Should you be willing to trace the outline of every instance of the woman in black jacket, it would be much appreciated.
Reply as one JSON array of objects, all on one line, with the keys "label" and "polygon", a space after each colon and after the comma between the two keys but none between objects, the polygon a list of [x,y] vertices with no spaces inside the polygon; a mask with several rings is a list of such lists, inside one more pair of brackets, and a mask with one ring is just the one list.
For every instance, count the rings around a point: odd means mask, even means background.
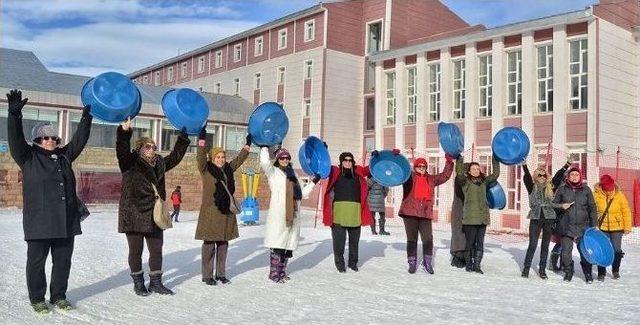
[{"label": "woman in black jacket", "polygon": [[[119,167],[122,173],[122,184],[118,215],[118,232],[126,234],[129,250],[128,260],[134,284],[134,291],[137,295],[146,296],[152,292],[163,294],[174,294],[162,284],[162,259],[163,231],[154,222],[153,212],[156,199],[156,191],[162,200],[166,200],[165,181],[165,173],[172,169],[179,164],[185,154],[190,142],[184,129],[180,132],[172,152],[164,158],[157,153],[157,147],[152,139],[145,137],[138,139],[135,143],[135,148],[132,152],[130,142],[133,131],[129,120],[118,127],[117,134],[116,151]],[[145,239],[149,253],[150,282],[148,290],[145,286],[142,265],[142,255]]]},{"label": "woman in black jacket", "polygon": [[24,238],[27,243],[27,257],[26,276],[29,296],[33,309],[39,313],[49,313],[45,300],[46,286],[45,264],[50,250],[53,261],[50,290],[50,302],[59,309],[68,310],[73,308],[66,298],[66,294],[73,250],[75,236],[81,234],[80,219],[83,205],[77,197],[75,176],[72,167],[73,161],[80,155],[89,138],[92,119],[89,106],[85,106],[77,131],[67,145],[61,146],[57,127],[46,124],[37,125],[32,132],[32,146],[26,142],[22,124],[22,110],[27,101],[18,90],[12,90],[7,94],[8,104],[8,140],[11,155],[21,169],[23,176],[23,220]]},{"label": "woman in black jacket", "polygon": [[[596,224],[596,207],[593,195],[591,189],[583,182],[581,170],[576,167],[571,167],[568,171],[568,175],[564,184],[558,188],[553,202],[562,204],[566,202],[570,204],[569,208],[562,211],[559,222],[558,231],[562,236],[562,265],[565,273],[564,280],[571,281],[574,271],[574,264],[572,258],[572,253],[574,241],[578,248],[585,231],[589,227],[594,227]],[[592,266],[584,257],[579,249],[580,257],[580,263],[587,283],[593,283],[592,270]]]},{"label": "woman in black jacket", "polygon": [[539,266],[539,276],[543,279],[547,279],[546,270],[547,258],[552,231],[552,227],[556,219],[556,208],[568,208],[569,204],[555,204],[552,202],[555,191],[562,181],[565,172],[569,164],[567,164],[557,171],[552,180],[549,179],[549,175],[544,167],[538,167],[534,172],[533,178],[530,172],[527,165],[523,163],[522,167],[524,172],[523,181],[529,195],[529,202],[530,210],[527,218],[530,219],[529,232],[529,243],[522,272],[522,277],[528,277],[531,264],[541,230],[543,235],[542,237]]}]

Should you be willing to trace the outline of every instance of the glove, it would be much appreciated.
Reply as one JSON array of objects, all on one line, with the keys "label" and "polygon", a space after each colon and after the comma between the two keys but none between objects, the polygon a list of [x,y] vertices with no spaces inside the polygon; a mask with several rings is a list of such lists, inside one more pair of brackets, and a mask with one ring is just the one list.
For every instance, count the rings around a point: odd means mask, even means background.
[{"label": "glove", "polygon": [[198,140],[206,140],[206,125],[202,127],[198,136]]},{"label": "glove", "polygon": [[393,149],[392,151],[393,155],[397,155],[396,156],[400,154],[400,150],[396,148],[397,149]]},{"label": "glove", "polygon": [[186,127],[182,127],[182,129],[180,131],[180,137],[187,138],[188,138],[187,129]]},{"label": "glove", "polygon": [[328,147],[327,143],[323,141],[324,146],[327,150],[328,148]]},{"label": "glove", "polygon": [[378,150],[374,150],[371,152],[371,156],[374,157],[378,156],[379,155],[379,151]]},{"label": "glove", "polygon": [[251,146],[252,142],[252,136],[249,132],[246,137],[246,140],[245,145],[247,146]]},{"label": "glove", "polygon": [[89,105],[85,105],[87,106],[84,106],[83,110],[82,117],[89,117],[91,112],[91,106]]},{"label": "glove", "polygon": [[321,177],[317,172],[312,180],[313,183],[316,184],[320,181]]},{"label": "glove", "polygon": [[14,115],[20,115],[23,108],[27,102],[29,98],[22,99],[22,95],[20,91],[16,89],[12,89],[6,96],[7,96],[8,104],[8,112]]},{"label": "glove", "polygon": [[450,163],[454,161],[455,159],[452,155],[446,154],[445,153],[445,158],[447,163]]}]

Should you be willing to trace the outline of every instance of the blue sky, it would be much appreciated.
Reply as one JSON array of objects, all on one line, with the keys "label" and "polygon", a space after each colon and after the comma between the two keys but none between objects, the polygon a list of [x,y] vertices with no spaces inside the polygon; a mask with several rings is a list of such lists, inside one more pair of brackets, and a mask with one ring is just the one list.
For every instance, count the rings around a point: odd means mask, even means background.
[{"label": "blue sky", "polygon": [[[33,51],[50,70],[91,76],[109,70],[127,73],[270,21],[318,3],[317,0],[160,0],[2,0],[0,21],[1,27],[0,46],[5,47]],[[444,3],[472,25],[481,24],[492,27],[584,8],[598,0],[443,0]]]}]

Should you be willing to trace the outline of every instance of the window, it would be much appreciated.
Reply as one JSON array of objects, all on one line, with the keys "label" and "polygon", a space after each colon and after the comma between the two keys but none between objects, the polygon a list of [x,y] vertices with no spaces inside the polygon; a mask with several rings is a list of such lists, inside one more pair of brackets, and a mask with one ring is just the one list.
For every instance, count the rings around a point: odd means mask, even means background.
[{"label": "window", "polygon": [[365,116],[366,125],[366,130],[374,130],[375,128],[375,99],[373,98],[366,98],[366,113],[365,111],[366,117]]},{"label": "window", "polygon": [[366,63],[365,78],[365,92],[371,92],[375,91],[375,73],[376,63],[372,62],[367,59],[365,59]]},{"label": "window", "polygon": [[286,48],[287,46],[287,29],[280,29],[278,33],[278,50],[281,50]]},{"label": "window", "polygon": [[538,90],[537,101],[538,113],[553,112],[553,49],[552,45],[547,45],[545,46],[541,46],[537,48],[537,78]]},{"label": "window", "polygon": [[441,84],[440,63],[428,65],[429,73],[428,89],[429,99],[429,121],[440,121],[440,114],[441,96],[440,92]]},{"label": "window", "polygon": [[234,62],[238,62],[241,60],[242,56],[242,44],[237,44],[235,45],[234,46]]},{"label": "window", "polygon": [[304,26],[304,42],[314,41],[315,37],[315,20],[309,20],[311,21],[306,21]]},{"label": "window", "polygon": [[386,107],[386,125],[394,125],[395,123],[396,102],[395,95],[395,85],[396,77],[395,72],[391,72],[386,74]]},{"label": "window", "polygon": [[582,171],[582,176],[586,181],[588,173],[587,154],[584,150],[584,148],[583,148],[577,152],[574,150],[570,154],[570,160],[574,165],[578,165],[578,166]]},{"label": "window", "polygon": [[187,62],[183,62],[181,65],[181,78],[186,78],[187,76]]},{"label": "window", "polygon": [[518,115],[522,114],[522,73],[521,50],[507,53],[507,115]]},{"label": "window", "polygon": [[220,68],[222,65],[222,51],[216,51],[215,54],[215,59],[214,68]]},{"label": "window", "polygon": [[488,117],[492,116],[492,56],[488,55],[486,56],[480,56],[479,61],[479,117]]},{"label": "window", "polygon": [[280,85],[284,84],[285,82],[286,68],[284,67],[279,67],[278,70],[277,79],[277,83]]},{"label": "window", "polygon": [[215,82],[215,92],[216,94],[220,94],[221,92],[221,82],[217,82],[216,84]]},{"label": "window", "polygon": [[[164,120],[162,121],[161,138],[162,140],[160,150],[166,152],[170,152],[173,148],[177,140],[179,133],[168,121]],[[206,142],[209,147],[213,147],[218,145],[219,131],[219,126],[215,125],[208,124],[206,128],[207,132],[206,137]],[[192,144],[188,147],[187,152],[193,153],[197,152],[196,151],[197,136],[189,136]]]},{"label": "window", "polygon": [[227,126],[225,129],[225,149],[232,151],[239,151],[244,145],[247,132],[246,128],[237,127],[233,127]]},{"label": "window", "polygon": [[417,79],[416,70],[415,66],[407,69],[407,118],[406,123],[415,123],[416,121],[417,98],[416,89]]},{"label": "window", "polygon": [[205,56],[200,56],[198,59],[197,72],[199,73],[203,73],[205,69]]},{"label": "window", "polygon": [[507,200],[507,204],[506,208],[510,210],[520,210],[521,206],[522,170],[519,166],[507,166],[507,186],[506,190]]},{"label": "window", "polygon": [[174,77],[173,72],[174,74],[173,67],[168,67],[167,72],[167,80],[168,82],[172,82]]},{"label": "window", "polygon": [[[47,122],[58,128],[59,122],[59,111],[53,110],[38,109],[29,107],[28,103],[22,111],[23,119],[22,123],[23,125],[23,131],[26,139],[29,143],[31,140],[31,131],[36,125]],[[8,131],[7,127],[8,107],[6,103],[2,103],[0,106],[0,143],[7,144],[8,142]],[[114,144],[115,142],[115,132],[114,134]]]},{"label": "window", "polygon": [[148,77],[146,74],[144,77],[143,75],[143,79],[142,83],[144,84],[148,84]]},{"label": "window", "polygon": [[261,73],[256,73],[255,76],[254,80],[255,80],[254,86],[254,90],[258,90],[261,89]]},{"label": "window", "polygon": [[[115,148],[116,146],[117,129],[118,125],[117,123],[110,123],[104,122],[98,119],[94,119],[92,122],[91,132],[86,147],[111,148]],[[81,118],[81,113],[71,113],[69,118],[70,120],[70,136],[72,136],[76,131]],[[138,125],[138,139],[140,135],[140,126],[144,130],[150,129],[150,120],[144,120],[148,123],[142,122]],[[131,120],[135,130],[136,122],[138,118]],[[131,145],[133,146],[134,142],[132,140]]]},{"label": "window", "polygon": [[311,100],[309,99],[305,99],[303,103],[303,117],[310,117],[311,105]]},{"label": "window", "polygon": [[307,60],[304,64],[304,79],[311,79],[313,67],[313,61],[311,60]]},{"label": "window", "polygon": [[240,81],[239,78],[235,78],[234,81],[234,96],[239,96]]},{"label": "window", "polygon": [[465,85],[466,81],[466,77],[465,60],[459,60],[454,62],[453,91],[454,96],[453,117],[455,119],[464,119],[465,115],[466,99],[466,90]]},{"label": "window", "polygon": [[263,37],[261,36],[259,37],[257,37],[254,42],[254,56],[261,56],[263,53]]},{"label": "window", "polygon": [[155,71],[155,76],[154,83],[157,87],[158,86],[161,84],[160,76],[160,72],[158,70],[156,73]]},{"label": "window", "polygon": [[573,110],[587,109],[588,105],[588,61],[587,57],[588,53],[587,43],[586,39],[570,41],[570,60],[569,64],[570,84],[570,97],[569,101],[570,107]]},{"label": "window", "polygon": [[367,54],[369,54],[382,50],[382,22],[378,21],[380,22],[371,23],[367,25]]}]

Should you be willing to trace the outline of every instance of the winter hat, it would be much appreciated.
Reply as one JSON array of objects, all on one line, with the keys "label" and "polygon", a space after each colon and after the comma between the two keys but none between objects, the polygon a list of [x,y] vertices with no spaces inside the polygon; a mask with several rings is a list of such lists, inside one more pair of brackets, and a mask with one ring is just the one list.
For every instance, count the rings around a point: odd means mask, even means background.
[{"label": "winter hat", "polygon": [[355,159],[352,153],[348,152],[344,152],[340,154],[339,158],[339,162],[341,163],[348,157],[350,157],[352,161],[355,161]]},{"label": "winter hat", "polygon": [[606,174],[600,177],[600,187],[605,191],[609,192],[614,190],[615,188],[615,184],[614,180],[610,175]]},{"label": "winter hat", "polygon": [[217,154],[218,154],[225,151],[224,150],[222,147],[212,147],[214,148],[210,149],[209,155],[211,160],[213,160]]},{"label": "winter hat", "polygon": [[55,126],[49,123],[43,123],[35,126],[32,130],[32,141],[38,143],[40,142],[43,137],[54,137],[58,139],[58,143],[59,143],[58,130]]},{"label": "winter hat", "polygon": [[578,172],[580,175],[582,181],[582,172],[580,168],[576,166],[573,166],[569,168],[567,172],[567,176],[572,172]]},{"label": "winter hat", "polygon": [[290,160],[291,158],[291,156],[289,152],[284,148],[279,148],[281,149],[276,150],[275,155],[276,160],[281,159],[279,158],[288,157]]},{"label": "winter hat", "polygon": [[427,162],[425,158],[420,157],[420,158],[415,159],[413,164],[414,168],[420,165],[422,165],[427,166]]}]

